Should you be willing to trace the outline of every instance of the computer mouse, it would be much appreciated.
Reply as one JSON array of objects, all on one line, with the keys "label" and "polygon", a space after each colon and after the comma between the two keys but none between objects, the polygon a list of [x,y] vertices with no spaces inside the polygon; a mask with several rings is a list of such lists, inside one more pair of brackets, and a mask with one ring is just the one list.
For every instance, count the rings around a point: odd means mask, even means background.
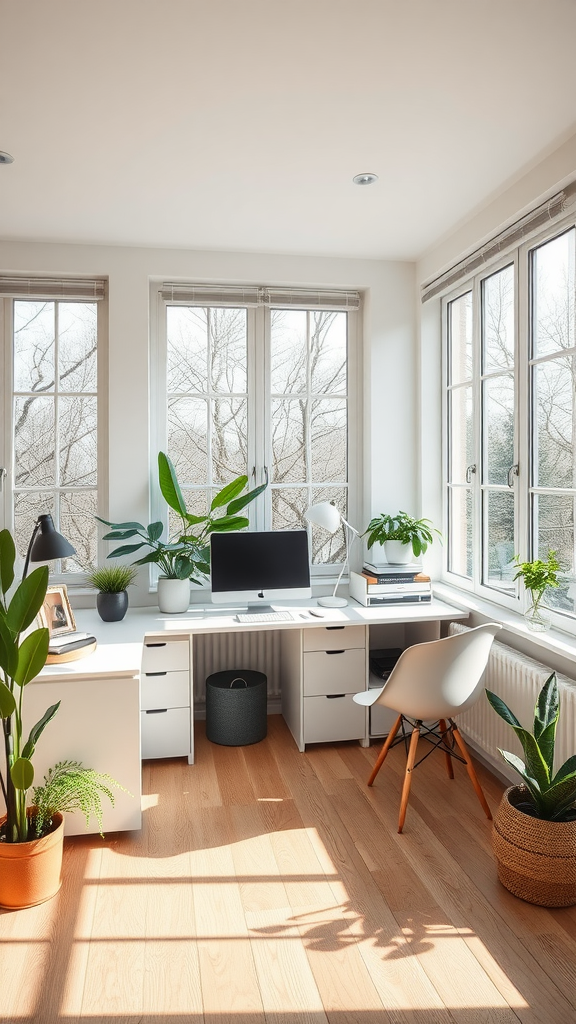
[{"label": "computer mouse", "polygon": [[309,609],[311,615],[317,617],[321,618],[324,617],[324,612],[317,609]]}]

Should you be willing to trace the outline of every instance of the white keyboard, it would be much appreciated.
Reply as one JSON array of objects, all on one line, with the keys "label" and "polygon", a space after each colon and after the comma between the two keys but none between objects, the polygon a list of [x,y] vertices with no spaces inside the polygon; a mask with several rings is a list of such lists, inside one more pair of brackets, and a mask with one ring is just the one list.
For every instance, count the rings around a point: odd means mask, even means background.
[{"label": "white keyboard", "polygon": [[237,622],[246,623],[260,623],[280,621],[293,621],[293,617],[291,613],[287,611],[273,611],[275,612],[263,613],[258,612],[252,613],[238,613],[235,617]]}]

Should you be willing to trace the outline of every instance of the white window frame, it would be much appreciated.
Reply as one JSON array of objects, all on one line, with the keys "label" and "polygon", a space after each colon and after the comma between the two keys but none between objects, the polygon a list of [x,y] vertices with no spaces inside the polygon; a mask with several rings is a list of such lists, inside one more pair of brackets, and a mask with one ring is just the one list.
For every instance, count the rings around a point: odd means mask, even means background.
[{"label": "white window frame", "polygon": [[[268,429],[257,433],[257,422],[270,423],[271,407],[270,318],[266,316],[266,309],[289,308],[312,309],[325,307],[306,306],[304,298],[300,304],[290,295],[291,300],[284,304],[281,294],[274,293],[269,305],[265,303],[247,307],[248,409],[248,487],[258,486],[266,480],[266,468],[272,465],[271,434]],[[165,308],[177,300],[163,297],[166,286],[157,281],[151,283],[150,294],[151,319],[150,324],[151,410],[150,421],[150,521],[161,520],[167,524],[167,510],[158,488],[156,456],[159,450],[167,451],[166,410],[167,389],[166,368],[167,335]],[[334,306],[348,312],[347,351],[348,457],[348,516],[353,525],[360,521],[361,512],[363,429],[360,391],[362,376],[361,341],[361,303],[357,309]],[[268,488],[261,497],[246,509],[251,531],[271,529],[271,493]],[[311,565],[312,581],[330,583],[337,579],[342,566],[340,562],[321,565]],[[152,590],[157,585],[153,565],[150,574]],[[315,298],[323,294],[320,289],[309,294]],[[345,297],[347,293],[343,291],[329,294]],[[196,303],[217,306],[218,301]],[[190,301],[180,300],[179,305],[191,305]],[[226,294],[226,287],[222,285],[221,293]]]}]

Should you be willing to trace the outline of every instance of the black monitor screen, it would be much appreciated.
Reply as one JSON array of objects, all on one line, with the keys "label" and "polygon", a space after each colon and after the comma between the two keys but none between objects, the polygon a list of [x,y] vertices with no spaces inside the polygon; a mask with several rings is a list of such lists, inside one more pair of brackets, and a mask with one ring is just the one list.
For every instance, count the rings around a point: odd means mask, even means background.
[{"label": "black monitor screen", "polygon": [[310,587],[308,536],[305,530],[290,531],[214,533],[211,537],[211,576],[212,592],[284,591]]}]

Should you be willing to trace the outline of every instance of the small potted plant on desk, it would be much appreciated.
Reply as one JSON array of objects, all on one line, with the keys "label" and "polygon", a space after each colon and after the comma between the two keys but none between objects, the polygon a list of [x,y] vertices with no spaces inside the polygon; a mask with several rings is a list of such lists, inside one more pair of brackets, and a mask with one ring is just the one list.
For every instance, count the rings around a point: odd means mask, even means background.
[{"label": "small potted plant on desk", "polygon": [[434,533],[441,537],[440,532],[434,527],[429,519],[417,519],[400,510],[396,515],[381,514],[371,520],[363,536],[367,536],[367,543],[368,551],[376,545],[383,545],[387,563],[394,564],[405,564],[410,562],[412,557],[417,558],[425,552],[434,539]]},{"label": "small potted plant on desk", "polygon": [[532,631],[545,631],[549,629],[551,624],[550,615],[540,606],[547,588],[555,588],[559,586],[558,573],[562,568],[556,557],[556,551],[549,551],[547,561],[539,559],[529,562],[522,562],[517,554],[513,560],[518,569],[512,580],[522,579],[525,589],[530,595],[531,603],[525,614],[526,623]]},{"label": "small potted plant on desk", "polygon": [[525,760],[507,751],[500,750],[502,757],[522,778],[524,784],[511,787],[504,793],[493,824],[493,846],[498,865],[498,876],[503,885],[515,895],[531,903],[551,907],[569,906],[576,903],[576,756],[572,756],[554,773],[555,734],[560,710],[556,676],[553,672],[544,685],[536,703],[532,733],[525,729],[503,701],[493,692],[485,690],[492,707],[511,727],[522,744]]},{"label": "small potted plant on desk", "polygon": [[190,600],[190,582],[204,583],[210,572],[209,535],[213,532],[227,532],[245,529],[250,520],[237,514],[266,489],[266,483],[242,495],[248,483],[248,476],[240,476],[219,491],[212,500],[209,512],[202,517],[188,513],[173,463],[165,453],[159,451],[158,460],[159,484],[162,495],[168,505],[180,518],[180,529],[172,539],[161,540],[165,528],[161,520],[146,526],[137,522],[114,523],[95,517],[112,530],[104,536],[104,540],[124,541],[139,538],[136,543],[124,544],[109,553],[109,558],[131,555],[145,546],[150,549],[147,554],[135,561],[133,565],[156,564],[161,572],[158,581],[158,600],[160,611],[166,613],[182,613],[187,610]]},{"label": "small potted plant on desk", "polygon": [[[68,774],[65,800],[58,799],[64,792],[62,787],[56,792],[53,784],[47,796],[46,789],[52,778],[51,772],[46,778],[44,787],[34,789],[33,800],[40,800],[41,806],[28,805],[27,797],[34,781],[33,754],[44,729],[57,713],[60,702],[50,706],[24,739],[23,710],[25,688],[44,667],[48,653],[49,630],[43,627],[30,630],[44,602],[48,583],[48,568],[42,565],[22,580],[8,600],[8,594],[14,582],[15,544],[9,532],[3,529],[0,533],[0,703],[5,761],[0,773],[0,785],[7,812],[0,820],[0,907],[13,909],[31,906],[51,898],[60,888],[64,829],[63,812],[78,807],[84,810],[98,808],[100,790],[112,798],[109,786],[119,786],[115,781],[75,762],[73,780]],[[69,764],[56,766],[53,771],[60,779]]]},{"label": "small potted plant on desk", "polygon": [[108,622],[121,621],[125,616],[128,606],[128,598],[127,587],[133,583],[137,575],[137,570],[134,566],[121,565],[97,567],[88,573],[87,580],[89,586],[97,590],[97,610],[102,620]]}]

